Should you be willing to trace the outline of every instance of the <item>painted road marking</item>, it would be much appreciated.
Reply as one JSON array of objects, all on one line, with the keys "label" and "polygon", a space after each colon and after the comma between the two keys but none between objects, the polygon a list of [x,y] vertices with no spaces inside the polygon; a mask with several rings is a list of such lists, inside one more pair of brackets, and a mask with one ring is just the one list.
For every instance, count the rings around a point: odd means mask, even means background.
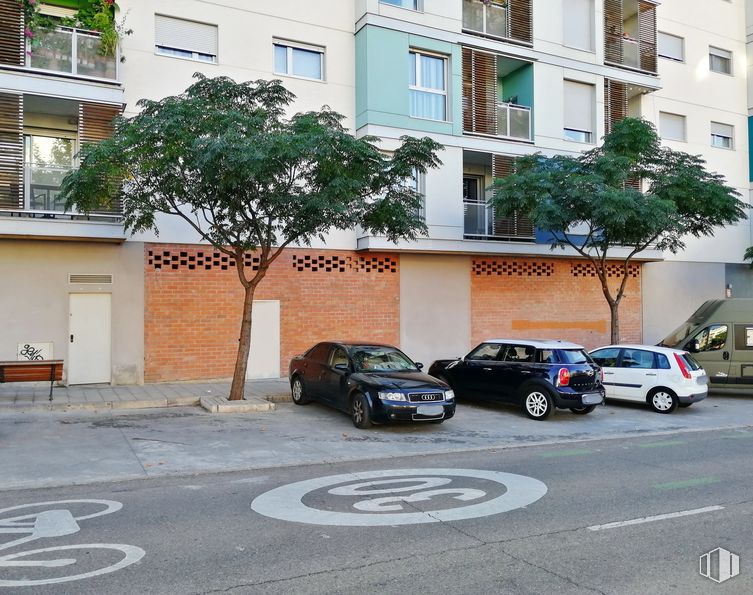
[{"label": "painted road marking", "polygon": [[663,520],[706,513],[719,510],[724,510],[723,506],[716,505],[707,507],[677,512],[663,514],[639,518],[630,520],[613,522],[599,525],[588,526],[587,530],[596,531],[634,525]]},{"label": "painted road marking", "polygon": [[[483,470],[455,469],[394,469],[334,475],[297,482],[279,487],[258,496],[252,503],[252,509],[260,514],[280,520],[319,525],[354,526],[388,526],[463,520],[493,515],[524,507],[546,495],[547,487],[543,482],[527,476]],[[308,493],[330,487],[328,495],[350,497],[356,496],[383,495],[379,498],[364,498],[349,507],[366,512],[344,512],[317,509],[302,503]],[[468,505],[435,510],[417,511],[406,503],[431,501],[436,496],[450,496],[459,502],[476,502]],[[462,485],[462,478],[471,478],[507,488],[503,494],[482,502],[477,501],[487,496],[487,491]],[[439,486],[448,486],[443,489],[429,489]],[[386,494],[399,494],[391,498]]]},{"label": "painted road marking", "polygon": [[595,453],[593,450],[583,449],[570,449],[568,450],[561,450],[544,453],[541,453],[539,456],[546,458],[564,457],[586,455]]},{"label": "painted road marking", "polygon": [[721,480],[716,477],[703,477],[682,481],[669,482],[655,485],[653,487],[660,490],[668,490],[679,489],[701,485],[705,485],[720,482]]},{"label": "painted road marking", "polygon": [[666,441],[638,444],[638,448],[656,448],[660,447],[682,445],[686,445],[687,443],[686,441],[678,440],[668,440]]}]

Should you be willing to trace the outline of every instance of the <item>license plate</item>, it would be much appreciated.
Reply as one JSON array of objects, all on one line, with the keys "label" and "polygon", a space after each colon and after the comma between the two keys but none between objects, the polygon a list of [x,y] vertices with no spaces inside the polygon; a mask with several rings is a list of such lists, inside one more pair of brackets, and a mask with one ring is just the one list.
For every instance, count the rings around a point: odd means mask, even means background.
[{"label": "license plate", "polygon": [[417,414],[421,415],[430,416],[436,416],[444,414],[444,407],[441,405],[419,405],[417,408]]},{"label": "license plate", "polygon": [[582,401],[584,405],[599,404],[603,401],[602,395],[597,393],[593,393],[591,394],[586,394],[582,396]]}]

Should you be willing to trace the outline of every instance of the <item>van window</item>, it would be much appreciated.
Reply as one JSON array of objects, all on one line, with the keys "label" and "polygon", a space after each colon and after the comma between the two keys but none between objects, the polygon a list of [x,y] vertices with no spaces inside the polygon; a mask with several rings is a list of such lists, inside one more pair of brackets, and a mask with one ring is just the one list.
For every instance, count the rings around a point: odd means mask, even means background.
[{"label": "van window", "polygon": [[722,350],[726,344],[728,332],[728,325],[712,325],[707,327],[694,336],[694,340],[698,341],[698,352],[703,352]]},{"label": "van window", "polygon": [[734,324],[734,344],[736,350],[753,350],[753,323],[747,324]]}]

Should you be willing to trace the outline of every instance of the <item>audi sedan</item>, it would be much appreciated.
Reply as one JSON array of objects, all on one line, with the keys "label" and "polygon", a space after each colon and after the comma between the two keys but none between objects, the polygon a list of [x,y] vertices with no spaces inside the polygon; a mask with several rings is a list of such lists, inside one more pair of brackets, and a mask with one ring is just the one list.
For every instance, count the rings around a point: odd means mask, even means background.
[{"label": "audi sedan", "polygon": [[600,369],[580,345],[566,342],[549,340],[496,339],[483,342],[463,358],[454,360],[438,360],[431,365],[429,373],[448,384],[462,398],[507,402],[520,405],[528,416],[536,420],[545,420],[556,408],[568,409],[577,414],[588,414],[599,404],[604,403],[605,396]]},{"label": "audi sedan", "polygon": [[423,421],[439,423],[454,416],[455,410],[454,394],[445,383],[421,372],[422,364],[414,362],[397,348],[382,344],[338,342],[321,342],[290,361],[289,372],[293,402],[302,406],[315,400],[350,414],[355,426],[364,430],[373,424],[394,421]]}]

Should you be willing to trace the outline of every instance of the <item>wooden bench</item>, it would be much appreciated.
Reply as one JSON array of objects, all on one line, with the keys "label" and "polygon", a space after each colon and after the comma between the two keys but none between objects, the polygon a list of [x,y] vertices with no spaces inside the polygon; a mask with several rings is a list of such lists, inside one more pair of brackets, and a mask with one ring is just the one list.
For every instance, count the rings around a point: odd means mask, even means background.
[{"label": "wooden bench", "polygon": [[64,360],[37,360],[33,361],[0,361],[0,383],[21,382],[33,382],[50,381],[49,401],[53,401],[52,392],[54,382],[62,380],[63,364]]}]

